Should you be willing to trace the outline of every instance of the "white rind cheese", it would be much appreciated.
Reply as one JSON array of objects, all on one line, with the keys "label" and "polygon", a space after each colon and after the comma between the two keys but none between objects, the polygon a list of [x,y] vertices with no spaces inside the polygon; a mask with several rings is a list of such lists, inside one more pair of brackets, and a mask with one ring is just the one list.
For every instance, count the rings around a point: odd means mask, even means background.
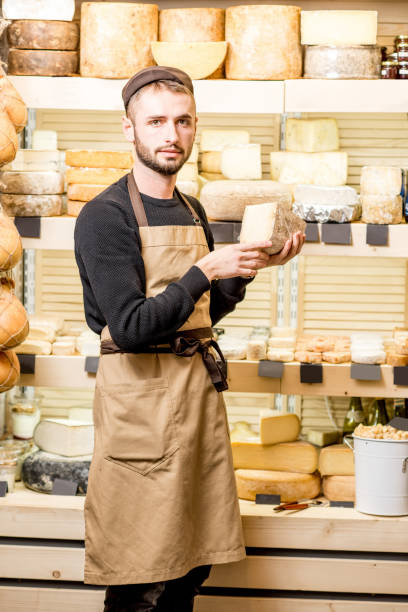
[{"label": "white rind cheese", "polygon": [[25,171],[58,171],[60,164],[60,154],[58,150],[49,150],[49,151],[29,149],[19,149],[14,160],[2,168],[3,171],[16,171],[20,172]]},{"label": "white rind cheese", "polygon": [[365,195],[383,195],[396,196],[400,194],[402,185],[402,175],[401,168],[397,167],[377,166],[364,166],[361,171],[360,185],[361,193]]},{"label": "white rind cheese", "polygon": [[222,151],[225,146],[237,144],[249,144],[250,138],[249,132],[242,130],[216,130],[204,129],[201,134],[200,141],[200,152],[213,151]]},{"label": "white rind cheese", "polygon": [[357,192],[354,188],[348,186],[326,187],[315,185],[296,185],[294,192],[294,198],[295,202],[305,205],[310,205],[323,206],[327,205],[346,206],[353,206],[359,203],[359,198]]},{"label": "white rind cheese", "polygon": [[221,153],[221,173],[228,179],[243,180],[262,179],[261,148],[261,144],[240,144],[226,146]]},{"label": "white rind cheese", "polygon": [[26,195],[4,194],[0,194],[0,203],[5,212],[10,216],[22,217],[41,216],[57,216],[62,214],[63,201],[61,195]]},{"label": "white rind cheese", "polygon": [[219,42],[152,42],[151,45],[153,56],[158,65],[169,65],[179,69],[187,73],[191,78],[196,80],[208,78],[211,75],[223,64],[227,51],[227,44],[224,40]]},{"label": "white rind cheese", "polygon": [[57,419],[47,418],[40,421],[34,432],[34,442],[43,451],[68,457],[72,457],[92,454],[94,443],[94,426],[90,423],[66,419]]},{"label": "white rind cheese", "polygon": [[269,445],[263,445],[259,438],[255,438],[242,441],[232,442],[233,463],[235,468],[271,470],[305,473],[313,473],[317,470],[318,464],[318,451],[314,446],[306,442],[301,441],[291,442]]},{"label": "white rind cheese", "polygon": [[294,502],[303,499],[313,499],[319,495],[321,486],[321,481],[318,474],[304,474],[265,470],[240,469],[235,472],[238,498],[254,501],[257,494],[276,495],[280,495],[281,502]]},{"label": "white rind cheese", "polygon": [[321,152],[336,151],[340,148],[338,127],[337,122],[334,118],[310,119],[306,119],[288,118],[286,122],[285,147],[286,151],[299,152],[310,152],[308,153]]},{"label": "white rind cheese", "polygon": [[301,11],[301,45],[326,45],[341,46],[364,45],[376,45],[377,41],[377,11],[353,10],[319,10],[315,11]]},{"label": "white rind cheese", "polygon": [[262,444],[275,444],[285,442],[292,442],[297,440],[300,430],[300,420],[296,414],[282,414],[278,416],[262,417],[260,419],[260,438]]},{"label": "white rind cheese", "polygon": [[54,171],[22,172],[14,171],[4,171],[0,173],[0,192],[10,194],[42,195],[49,194],[55,195],[64,193],[64,177],[63,173]]},{"label": "white rind cheese", "polygon": [[34,130],[32,137],[32,148],[35,150],[56,150],[58,147],[58,141],[57,132],[53,130]]},{"label": "white rind cheese", "polygon": [[2,5],[2,11],[4,19],[17,20],[22,19],[72,21],[74,16],[75,8],[75,0],[3,0]]},{"label": "white rind cheese", "polygon": [[285,184],[311,184],[325,186],[336,186],[345,185],[347,180],[347,166],[348,158],[347,153],[343,152],[305,153],[282,151],[270,152],[271,172],[271,178]]}]

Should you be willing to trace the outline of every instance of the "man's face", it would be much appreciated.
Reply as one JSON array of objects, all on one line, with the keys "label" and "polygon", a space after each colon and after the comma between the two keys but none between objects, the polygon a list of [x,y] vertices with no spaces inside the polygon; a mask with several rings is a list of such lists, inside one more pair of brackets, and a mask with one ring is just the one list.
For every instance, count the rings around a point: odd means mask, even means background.
[{"label": "man's face", "polygon": [[135,150],[140,161],[153,170],[164,175],[175,175],[189,157],[192,149],[196,130],[196,118],[194,102],[190,95],[163,89],[148,89],[135,102],[131,111],[131,115],[134,126]]}]

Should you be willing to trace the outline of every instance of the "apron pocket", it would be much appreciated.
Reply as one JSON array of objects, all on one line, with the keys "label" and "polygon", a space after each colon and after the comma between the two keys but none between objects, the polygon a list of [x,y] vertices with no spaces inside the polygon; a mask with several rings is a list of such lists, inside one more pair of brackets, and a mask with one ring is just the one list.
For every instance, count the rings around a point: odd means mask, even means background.
[{"label": "apron pocket", "polygon": [[172,402],[169,391],[167,378],[157,378],[148,380],[143,380],[130,384],[119,384],[105,385],[100,389],[103,403],[103,431],[102,436],[104,457],[136,471],[145,476],[176,451],[178,447],[175,431],[172,408]]}]

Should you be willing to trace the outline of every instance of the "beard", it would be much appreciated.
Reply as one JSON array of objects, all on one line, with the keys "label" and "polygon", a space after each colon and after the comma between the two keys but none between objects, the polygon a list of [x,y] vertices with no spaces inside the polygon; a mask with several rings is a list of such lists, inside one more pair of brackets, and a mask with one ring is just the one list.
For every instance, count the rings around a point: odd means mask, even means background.
[{"label": "beard", "polygon": [[153,152],[148,149],[137,136],[134,130],[134,142],[136,155],[145,166],[162,175],[169,176],[176,174],[180,169],[191,154],[193,142],[187,151],[178,146],[166,147],[181,153],[181,158],[177,159],[159,160],[156,155],[161,149],[157,149]]}]

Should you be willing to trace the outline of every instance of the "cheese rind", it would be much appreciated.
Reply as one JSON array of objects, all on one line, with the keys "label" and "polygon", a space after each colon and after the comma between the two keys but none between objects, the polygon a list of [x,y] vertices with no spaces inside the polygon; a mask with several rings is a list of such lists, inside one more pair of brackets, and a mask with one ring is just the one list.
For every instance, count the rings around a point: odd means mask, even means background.
[{"label": "cheese rind", "polygon": [[310,152],[308,153],[321,152],[336,151],[340,148],[338,128],[336,120],[332,118],[312,119],[306,119],[288,118],[286,122],[285,135],[285,148],[287,151],[300,152]]},{"label": "cheese rind", "polygon": [[304,474],[266,470],[239,469],[235,472],[236,478],[238,498],[254,501],[257,494],[280,495],[281,502],[292,502],[301,499],[312,499],[318,496],[320,492],[321,482],[318,474]]},{"label": "cheese rind", "polygon": [[51,493],[53,487],[53,483],[56,478],[72,481],[78,483],[78,489],[77,494],[86,494],[87,488],[89,471],[92,455],[86,455],[71,457],[64,457],[58,454],[48,453],[44,451],[38,451],[28,455],[24,461],[22,468],[22,480],[25,486],[28,488],[41,493]]},{"label": "cheese rind", "polygon": [[63,201],[61,195],[17,195],[0,193],[0,204],[8,215],[17,217],[50,216],[57,216],[62,214]]},{"label": "cheese rind", "polygon": [[63,173],[54,171],[23,172],[13,171],[4,171],[0,173],[0,190],[2,193],[23,195],[57,195],[64,193],[64,177]]},{"label": "cheese rind", "polygon": [[336,476],[354,475],[354,452],[343,444],[337,444],[324,448],[320,453],[318,469],[322,476],[331,476],[338,475]]},{"label": "cheese rind", "polygon": [[314,446],[306,442],[300,441],[283,443],[271,445],[262,445],[259,438],[237,442],[232,442],[232,450],[234,466],[236,468],[285,471],[289,472],[312,473],[316,471],[318,464],[318,452]]},{"label": "cheese rind", "polygon": [[14,160],[2,168],[3,171],[16,171],[20,172],[27,171],[58,171],[60,164],[60,158],[59,151],[55,150],[46,151],[30,149],[19,149]]},{"label": "cheese rind", "polygon": [[402,185],[402,175],[401,168],[393,166],[364,166],[361,171],[360,184],[361,193],[365,195],[383,195],[396,196],[400,194]]},{"label": "cheese rind", "polygon": [[297,440],[300,430],[300,420],[296,414],[284,414],[279,416],[263,417],[260,418],[260,439],[262,444],[275,444],[285,442],[292,442]]},{"label": "cheese rind", "polygon": [[129,169],[99,168],[86,168],[68,167],[66,173],[66,179],[67,183],[82,184],[105,185],[110,185],[118,180],[124,175],[129,173]]},{"label": "cheese rind", "polygon": [[80,184],[74,184],[70,183],[67,188],[67,195],[70,200],[76,201],[87,202],[95,197],[101,193],[106,189],[106,185]]},{"label": "cheese rind", "polygon": [[75,0],[2,0],[2,6],[3,18],[12,20],[27,19],[34,20],[53,20],[72,21],[75,10]]},{"label": "cheese rind", "polygon": [[322,482],[323,495],[330,501],[355,501],[355,479],[354,475],[334,475],[332,476],[327,476],[323,477]]},{"label": "cheese rind", "polygon": [[71,200],[69,198],[67,201],[67,214],[70,216],[77,217],[87,202]]},{"label": "cheese rind", "polygon": [[78,72],[78,60],[79,56],[77,51],[32,50],[10,49],[8,57],[8,68],[9,74],[24,76],[69,76]]},{"label": "cheese rind", "polygon": [[66,150],[65,155],[65,161],[67,166],[88,168],[105,168],[128,169],[132,168],[133,164],[133,160],[132,153],[127,151],[116,151],[82,150]]},{"label": "cheese rind", "polygon": [[346,152],[304,153],[284,151],[270,152],[271,172],[271,178],[285,184],[312,184],[324,186],[336,186],[345,185],[347,178],[347,163],[348,157]]},{"label": "cheese rind", "polygon": [[69,419],[45,418],[39,422],[34,431],[34,443],[43,451],[53,453],[67,457],[72,457],[92,454],[94,446],[94,426],[90,423],[85,423]]},{"label": "cheese rind", "polygon": [[301,45],[326,45],[341,46],[364,45],[376,45],[377,39],[377,11],[353,10],[319,10],[315,11],[302,11],[301,16]]},{"label": "cheese rind", "polygon": [[25,19],[15,21],[8,27],[7,32],[9,47],[21,49],[62,50],[68,51],[77,49],[79,41],[79,29],[78,24],[70,22],[49,20],[26,20]]},{"label": "cheese rind", "polygon": [[239,180],[262,179],[261,148],[260,144],[252,143],[243,145],[230,145],[225,147],[221,153],[221,173],[228,179]]},{"label": "cheese rind", "polygon": [[179,69],[185,72],[193,79],[205,79],[215,72],[224,62],[227,51],[227,44],[224,40],[220,42],[152,42],[151,45],[153,56],[158,65],[169,65]]},{"label": "cheese rind", "polygon": [[202,172],[209,173],[216,173],[222,175],[221,166],[222,155],[222,151],[208,151],[206,152],[202,152],[201,157],[201,168]]},{"label": "cheese rind", "polygon": [[398,224],[402,222],[402,199],[400,195],[374,195],[361,193],[360,198],[361,198],[362,214],[361,218],[364,223],[375,224]]},{"label": "cheese rind", "polygon": [[294,190],[294,196],[295,202],[305,205],[310,205],[323,206],[327,205],[334,206],[351,206],[355,205],[360,201],[356,190],[349,186],[324,187],[319,185],[304,185],[298,184]]},{"label": "cheese rind", "polygon": [[201,8],[185,8],[165,9],[160,11],[159,20],[159,40],[169,42],[211,42],[224,41],[225,37],[225,10],[221,8]]},{"label": "cheese rind", "polygon": [[204,129],[201,134],[200,141],[200,151],[205,152],[222,151],[225,146],[236,144],[249,144],[250,138],[249,132],[242,130],[218,130]]}]

